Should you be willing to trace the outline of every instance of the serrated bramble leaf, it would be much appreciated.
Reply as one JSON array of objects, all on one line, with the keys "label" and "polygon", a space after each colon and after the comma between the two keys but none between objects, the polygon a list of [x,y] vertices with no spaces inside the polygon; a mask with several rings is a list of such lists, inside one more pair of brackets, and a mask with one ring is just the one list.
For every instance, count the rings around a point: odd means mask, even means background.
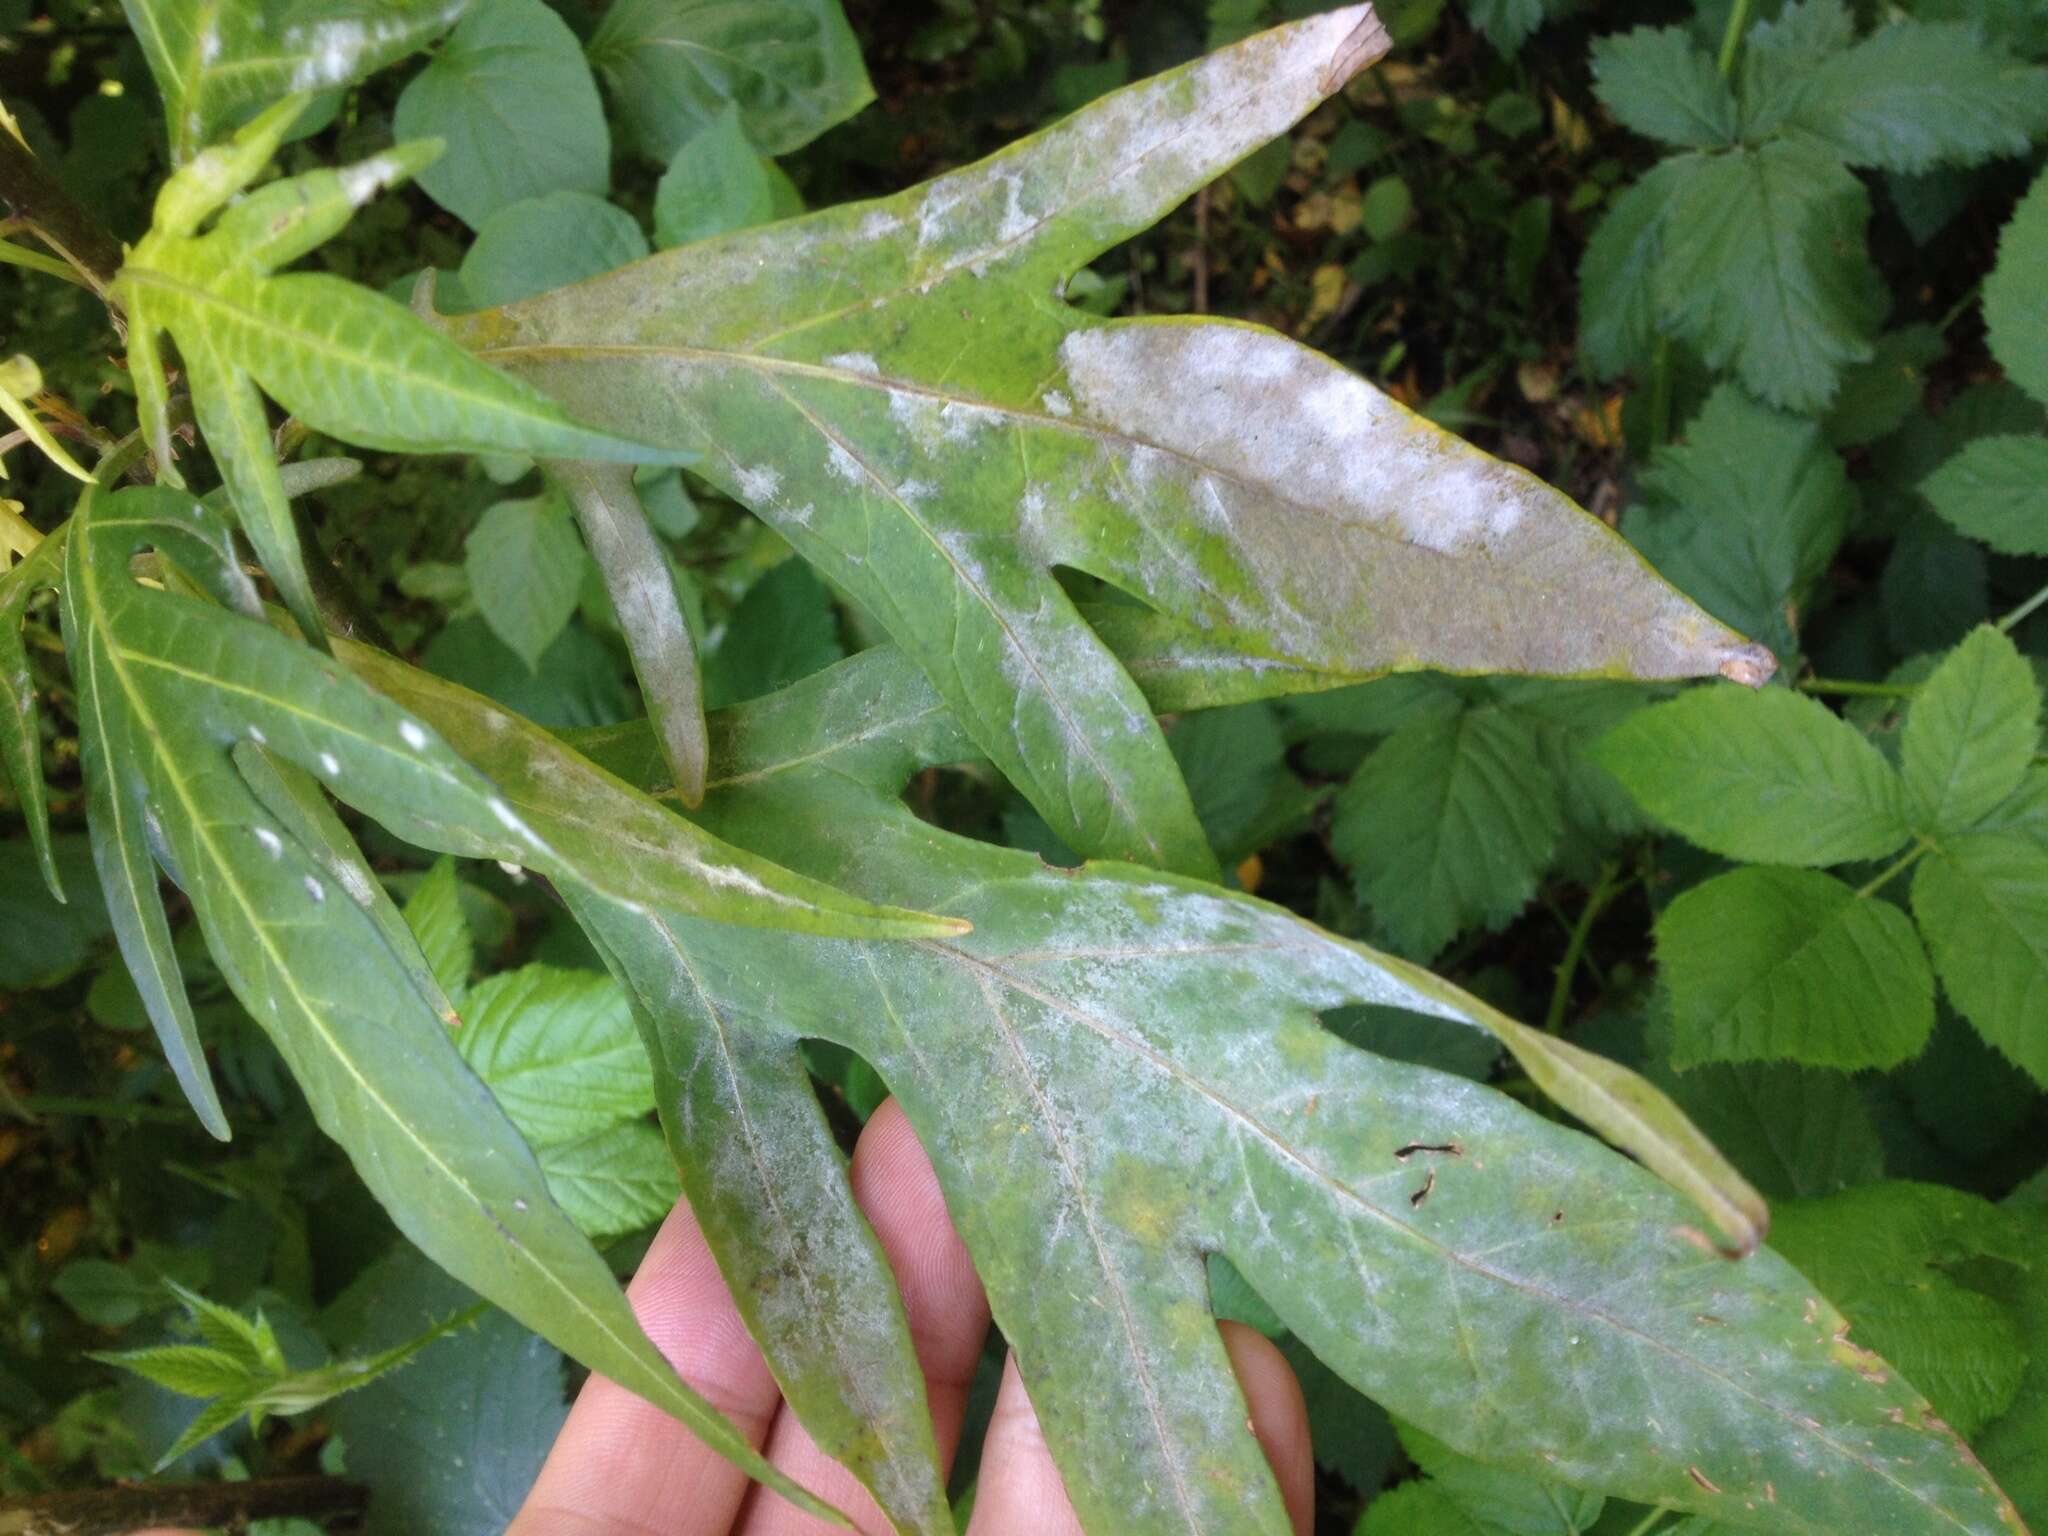
[{"label": "serrated bramble leaf", "polygon": [[1989,625],[1973,631],[1933,672],[1914,695],[1902,734],[1900,763],[1909,808],[1916,830],[1935,838],[1961,832],[1992,811],[2020,785],[2040,742],[2041,695],[2031,666],[2004,633]]},{"label": "serrated bramble leaf", "polygon": [[1596,94],[1616,120],[1634,132],[1675,145],[1704,149],[1725,146],[1733,140],[1736,121],[1735,99],[1711,57],[1696,47],[1684,28],[1642,28],[1597,40],[1591,49]]},{"label": "serrated bramble leaf", "polygon": [[[580,887],[576,850],[552,850],[479,775],[413,717],[253,616],[257,602],[223,525],[180,492],[159,488],[85,494],[67,546],[63,610],[84,727],[94,820],[121,813],[144,827],[135,885],[119,899],[163,919],[150,854],[178,879],[221,974],[281,1053],[322,1128],[345,1146],[363,1180],[405,1233],[449,1271],[600,1370],[676,1415],[723,1454],[809,1509],[823,1508],[762,1461],[739,1432],[685,1385],[641,1330],[603,1260],[556,1205],[526,1143],[456,1050],[435,999],[422,992],[418,954],[400,960],[369,907],[328,887],[325,863],[246,784],[229,747],[254,744],[293,764],[411,841],[524,862]],[[244,613],[136,583],[129,564],[144,546]],[[603,866],[583,873],[616,884]]]},{"label": "serrated bramble leaf", "polygon": [[1758,143],[1781,132],[1789,114],[1796,109],[1803,89],[1816,70],[1855,42],[1857,20],[1843,0],[1796,0],[1749,27],[1742,40],[1739,71],[1742,138],[1745,142]]},{"label": "serrated bramble leaf", "polygon": [[541,0],[477,0],[446,42],[400,94],[392,124],[398,138],[443,140],[447,152],[417,178],[424,192],[476,229],[502,208],[559,190],[602,195],[609,185],[611,146],[602,104],[578,39],[559,14]]},{"label": "serrated bramble leaf", "polygon": [[663,164],[729,106],[735,108],[749,140],[763,154],[778,155],[794,151],[874,99],[857,42],[837,0],[752,0],[742,9],[714,0],[614,0],[590,42],[590,60],[612,90],[624,130],[647,156]]},{"label": "serrated bramble leaf", "polygon": [[1984,282],[1984,314],[1991,352],[2010,378],[2037,401],[2048,402],[2048,171],[2035,180],[2000,237],[1997,263]]},{"label": "serrated bramble leaf", "polygon": [[1795,1201],[1779,1207],[1772,1246],[1802,1269],[1846,1313],[1858,1344],[1843,1343],[1843,1348],[1873,1350],[1868,1369],[1880,1369],[1879,1354],[1927,1394],[1936,1412],[1962,1435],[1971,1436],[2012,1404],[2027,1366],[2024,1339],[2008,1307],[1947,1273],[1982,1258],[2025,1267],[2033,1255],[2018,1217],[1964,1191],[1937,1185],[1894,1182],[1873,1184],[1823,1200]]},{"label": "serrated bramble leaf", "polygon": [[2011,799],[1971,831],[1946,838],[1923,858],[1914,873],[1912,907],[1948,997],[1981,1035],[2040,1084],[2048,1086],[2048,937],[2048,772],[2033,767]]},{"label": "serrated bramble leaf", "polygon": [[1337,799],[1331,830],[1333,852],[1352,867],[1355,881],[1399,951],[1426,961],[1466,927],[1503,925],[1526,904],[1564,829],[1559,788],[1544,762],[1541,744],[1529,725],[1499,708],[1482,707],[1402,727],[1372,754]]},{"label": "serrated bramble leaf", "polygon": [[157,1384],[185,1396],[208,1398],[245,1392],[254,1383],[250,1363],[228,1352],[202,1345],[169,1345],[140,1350],[96,1353],[92,1357],[134,1372]]},{"label": "serrated bramble leaf", "polygon": [[1842,370],[1871,356],[1884,293],[1863,246],[1870,205],[1864,186],[1834,153],[1804,138],[1789,138],[1713,155],[1689,154],[1676,160],[1684,178],[1673,192],[1655,279],[1660,323],[1696,347],[1712,368],[1733,370],[1752,395],[1798,412],[1820,411],[1832,401]]},{"label": "serrated bramble leaf", "polygon": [[1969,442],[1923,483],[1920,490],[1934,510],[1955,529],[2005,555],[2048,555],[2048,438],[1997,434]]},{"label": "serrated bramble leaf", "polygon": [[1862,1088],[1846,1073],[1779,1063],[1704,1064],[1680,1073],[1659,1074],[1659,1080],[1680,1106],[1763,1194],[1773,1200],[1828,1195],[1883,1177],[1886,1151]]},{"label": "serrated bramble leaf", "polygon": [[442,991],[459,1003],[466,992],[475,962],[475,943],[460,900],[460,884],[453,859],[438,859],[406,900],[402,914]]},{"label": "serrated bramble leaf", "polygon": [[1779,688],[1759,692],[1706,686],[1634,715],[1606,735],[1593,750],[1596,760],[1625,785],[1651,816],[1705,849],[1728,858],[1774,864],[1820,866],[1881,857],[1898,849],[1911,835],[1899,776],[1875,746],[1817,701]]},{"label": "serrated bramble leaf", "polygon": [[1847,369],[1833,405],[1822,425],[1829,445],[1842,450],[1871,443],[1894,432],[1919,409],[1926,386],[1926,369],[1948,350],[1942,334],[1930,325],[1911,325],[1880,336],[1871,359]]},{"label": "serrated bramble leaf", "polygon": [[575,288],[452,323],[479,355],[630,431],[706,450],[706,476],[759,513],[920,661],[1000,768],[1073,849],[1205,874],[1215,865],[1144,697],[1060,589],[1053,567],[1083,569],[1261,657],[1359,677],[1399,667],[1661,676],[1768,671],[1765,658],[1675,596],[1603,528],[1544,485],[1428,426],[1348,371],[1268,330],[1207,320],[1102,323],[1052,300],[1068,277],[1292,124],[1384,48],[1384,35],[1363,6],[1292,24],[1095,102],[1003,153],[894,197],[702,242]]},{"label": "serrated bramble leaf", "polygon": [[1857,501],[1841,458],[1825,446],[1814,423],[1760,405],[1733,384],[1716,389],[1686,430],[1684,442],[1659,447],[1641,480],[1646,499],[1624,517],[1624,532],[1671,580],[1723,621],[1753,634],[1782,655],[1796,651],[1798,635],[1793,618],[1841,544]]},{"label": "serrated bramble leaf", "polygon": [[844,656],[832,595],[813,570],[801,560],[785,560],[754,580],[727,622],[724,638],[704,669],[708,703],[721,707],[770,693],[826,666]]},{"label": "serrated bramble leaf", "polygon": [[537,1148],[579,1140],[623,1120],[649,1114],[655,1107],[654,1086],[625,993],[613,979],[600,973],[531,965],[479,981],[469,992],[462,1025],[455,1038],[462,1055],[490,1089],[529,1143]]},{"label": "serrated bramble leaf", "polygon": [[1829,145],[1850,164],[1913,173],[2023,153],[2048,123],[2048,71],[2013,58],[1969,25],[1901,20],[1885,25],[1855,45],[1819,63],[1801,81],[1783,124]]},{"label": "serrated bramble leaf", "polygon": [[210,3],[206,0],[123,0],[123,6],[164,101],[173,162],[184,162],[245,112],[295,92],[343,86],[412,52],[455,23],[471,0],[297,0],[261,6]]},{"label": "serrated bramble leaf", "polygon": [[681,1193],[676,1164],[659,1129],[648,1119],[620,1121],[577,1139],[540,1146],[535,1151],[553,1197],[588,1236],[600,1241],[652,1226],[667,1214]]},{"label": "serrated bramble leaf", "polygon": [[574,614],[588,561],[565,503],[552,495],[497,503],[486,511],[465,542],[465,567],[479,610],[495,634],[532,669]]},{"label": "serrated bramble leaf", "polygon": [[1662,232],[1674,196],[1682,189],[1687,169],[1677,160],[1662,161],[1617,194],[1587,244],[1580,268],[1580,350],[1595,377],[1608,378],[1649,365],[1657,336],[1655,274],[1662,248]]},{"label": "serrated bramble leaf", "polygon": [[1672,1063],[1681,1069],[1704,1062],[1785,1060],[1846,1070],[1894,1066],[1922,1050],[1934,1024],[1933,975],[1912,924],[1897,906],[1858,894],[1833,877],[1811,870],[1751,866],[1720,875],[1674,899],[1659,918],[1656,929],[1658,966],[1671,1000]]},{"label": "serrated bramble leaf", "polygon": [[1471,21],[1498,50],[1510,56],[1514,55],[1523,43],[1550,18],[1569,9],[1575,0],[1465,0],[1464,7]]},{"label": "serrated bramble leaf", "polygon": [[1397,1425],[1403,1449],[1429,1479],[1429,1485],[1483,1529],[1506,1536],[1577,1536],[1592,1529],[1599,1519],[1605,1502],[1598,1494],[1583,1492],[1552,1481],[1500,1470],[1458,1452],[1411,1424]]},{"label": "serrated bramble leaf", "polygon": [[[1781,1261],[1759,1254],[1734,1268],[1700,1251],[1683,1208],[1638,1170],[1481,1087],[1357,1052],[1315,1029],[1308,1010],[1368,998],[1488,1022],[1484,1007],[1408,965],[1334,940],[1286,912],[1191,881],[1108,865],[1053,872],[1031,855],[939,834],[898,801],[899,786],[924,763],[955,760],[970,741],[906,660],[879,649],[715,721],[706,821],[874,889],[956,893],[978,925],[963,941],[888,947],[806,942],[757,951],[737,931],[580,904],[580,913],[698,1086],[675,1117],[731,1124],[750,1093],[718,1060],[725,1045],[779,1069],[788,1085],[745,1119],[754,1144],[786,1157],[811,1136],[795,1079],[803,1037],[832,1038],[875,1064],[925,1142],[1031,1392],[1084,1525],[1123,1536],[1198,1528],[1284,1532],[1287,1520],[1242,1417],[1205,1411],[1231,1378],[1207,1308],[1206,1252],[1223,1251],[1289,1328],[1349,1380],[1468,1455],[1577,1486],[1737,1515],[1770,1484],[1778,1530],[2000,1531],[2009,1509],[1898,1379],[1872,1380],[1834,1352],[1838,1317]],[[783,1320],[754,1323],[783,1380],[814,1381],[830,1363],[816,1319],[874,1315],[836,1292],[822,1311],[782,1297]],[[710,1238],[730,1275],[797,1271],[767,1206]],[[742,1175],[754,1150],[727,1142],[700,1181]],[[851,1199],[813,1154],[797,1189]],[[1414,1328],[1409,1308],[1440,1302],[1444,1328]],[[840,1253],[797,1246],[802,1259],[829,1275]],[[1523,1055],[1562,1043],[1506,1032]],[[1653,1452],[1641,1433],[1646,1413],[1663,1431]],[[922,1511],[897,1505],[893,1517],[918,1530]],[[900,1357],[886,1379],[915,1391]],[[545,791],[506,779],[519,803]]]}]

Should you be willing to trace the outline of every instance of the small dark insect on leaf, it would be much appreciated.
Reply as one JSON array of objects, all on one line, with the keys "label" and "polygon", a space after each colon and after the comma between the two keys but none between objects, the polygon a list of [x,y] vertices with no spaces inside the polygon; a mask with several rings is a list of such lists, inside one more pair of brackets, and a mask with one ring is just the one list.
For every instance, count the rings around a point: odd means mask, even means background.
[{"label": "small dark insect on leaf", "polygon": [[1398,1161],[1405,1161],[1417,1153],[1426,1152],[1439,1153],[1454,1156],[1463,1156],[1464,1149],[1460,1143],[1453,1141],[1437,1144],[1412,1142],[1397,1149],[1393,1154]]}]

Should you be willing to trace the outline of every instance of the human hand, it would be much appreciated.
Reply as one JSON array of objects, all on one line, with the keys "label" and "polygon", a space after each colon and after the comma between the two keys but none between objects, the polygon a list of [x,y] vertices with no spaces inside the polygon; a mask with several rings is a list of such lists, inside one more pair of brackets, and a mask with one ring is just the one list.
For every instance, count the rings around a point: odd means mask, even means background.
[{"label": "human hand", "polygon": [[[834,1529],[759,1486],[662,1410],[600,1376],[585,1384],[508,1536],[819,1536]],[[781,1401],[779,1389],[747,1331],[686,1202],[679,1202],[654,1239],[627,1292],[644,1329],[690,1385],[721,1411],[782,1471],[853,1518],[862,1533],[885,1536],[891,1528],[869,1495],[842,1466],[822,1453]],[[898,1280],[926,1387],[940,1454],[949,1469],[961,1435],[968,1394],[991,1319],[985,1293],[946,1212],[936,1174],[902,1111],[892,1099],[879,1108],[859,1137],[850,1168],[852,1186]],[[985,1440],[969,1536],[1079,1536],[1080,1530],[1012,1357],[1007,1361]],[[1298,1536],[1311,1529],[1313,1472],[1304,1399],[1290,1367],[1270,1340],[1228,1321],[1219,1325],[1248,1408],[1250,1424],[1266,1453]],[[159,1531],[142,1536],[198,1536],[191,1532]]]},{"label": "human hand", "polygon": [[[601,1377],[592,1377],[579,1397],[509,1536],[807,1536],[834,1530],[760,1487],[661,1410]],[[689,1383],[729,1417],[777,1467],[854,1519],[861,1532],[884,1536],[891,1526],[849,1472],[821,1452],[781,1402],[779,1390],[745,1328],[686,1203],[679,1203],[653,1242],[628,1292],[645,1329]],[[871,1117],[852,1156],[851,1184],[898,1280],[928,1393],[940,1453],[949,1468],[960,1438],[969,1390],[989,1322],[989,1306],[966,1251],[947,1217],[936,1175],[901,1109],[891,1099]],[[1078,1536],[1080,1529],[1012,1359],[1007,1362],[984,1443],[970,1536]],[[1257,1436],[1271,1464],[1297,1534],[1307,1536],[1312,1522],[1312,1465],[1305,1404],[1291,1369],[1270,1340],[1238,1324],[1220,1324]]]}]

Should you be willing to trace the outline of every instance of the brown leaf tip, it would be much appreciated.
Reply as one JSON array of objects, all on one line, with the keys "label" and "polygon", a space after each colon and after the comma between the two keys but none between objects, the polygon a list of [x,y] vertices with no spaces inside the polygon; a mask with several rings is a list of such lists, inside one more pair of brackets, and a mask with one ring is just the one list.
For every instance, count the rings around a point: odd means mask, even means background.
[{"label": "brown leaf tip", "polygon": [[1366,5],[1359,21],[1338,46],[1318,82],[1319,93],[1328,96],[1341,89],[1361,72],[1386,54],[1392,47],[1391,36],[1370,5]]},{"label": "brown leaf tip", "polygon": [[1733,649],[1725,654],[1718,667],[1719,674],[1723,677],[1753,689],[1761,688],[1777,671],[1777,659],[1768,648],[1755,644],[1748,644]]}]

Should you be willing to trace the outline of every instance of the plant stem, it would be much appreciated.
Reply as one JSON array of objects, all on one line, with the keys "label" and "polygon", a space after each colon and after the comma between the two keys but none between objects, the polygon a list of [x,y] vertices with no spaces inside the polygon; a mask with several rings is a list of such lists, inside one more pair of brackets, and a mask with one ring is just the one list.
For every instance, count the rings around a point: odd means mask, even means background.
[{"label": "plant stem", "polygon": [[1732,8],[1722,42],[1717,63],[1718,71],[1723,78],[1730,76],[1737,58],[1743,36],[1746,31],[1750,8],[1750,0],[1735,0]]},{"label": "plant stem", "polygon": [[1980,297],[1983,285],[1981,280],[1972,284],[1937,323],[1935,328],[1938,333],[1945,333]]},{"label": "plant stem", "polygon": [[1661,447],[1669,441],[1671,434],[1673,403],[1673,352],[1670,337],[1659,335],[1653,358],[1651,385],[1651,448]]},{"label": "plant stem", "polygon": [[190,1112],[161,1106],[106,1099],[30,1094],[19,1097],[19,1105],[30,1113],[184,1125],[192,1122]]},{"label": "plant stem", "polygon": [[1889,684],[1814,677],[1800,680],[1795,686],[1798,692],[1819,695],[1910,699],[1918,692],[1918,684]]},{"label": "plant stem", "polygon": [[2048,585],[2045,585],[1997,623],[1997,627],[2002,632],[2008,633],[2046,603],[2048,603]]},{"label": "plant stem", "polygon": [[1854,893],[1858,899],[1869,898],[1899,874],[1911,866],[1933,847],[1932,843],[1923,838],[1916,842],[1915,846],[1862,887]]},{"label": "plant stem", "polygon": [[1664,1521],[1669,1511],[1661,1509],[1654,1509],[1629,1531],[1626,1536],[1646,1536]]},{"label": "plant stem", "polygon": [[283,1518],[359,1519],[368,1506],[368,1489],[360,1484],[326,1476],[299,1476],[234,1482],[109,1488],[0,1500],[0,1536],[105,1536],[163,1526],[243,1527],[253,1520]]},{"label": "plant stem", "polygon": [[1566,951],[1556,970],[1555,981],[1544,1028],[1547,1033],[1554,1035],[1560,1033],[1569,1004],[1573,984],[1593,926],[1604,909],[1633,882],[1633,877],[1621,878],[1618,864],[1610,863],[1603,866],[1600,876],[1570,934]]},{"label": "plant stem", "polygon": [[0,132],[0,202],[62,256],[112,308],[110,287],[123,261],[123,248],[98,220],[65,192],[26,147],[5,132]]}]

